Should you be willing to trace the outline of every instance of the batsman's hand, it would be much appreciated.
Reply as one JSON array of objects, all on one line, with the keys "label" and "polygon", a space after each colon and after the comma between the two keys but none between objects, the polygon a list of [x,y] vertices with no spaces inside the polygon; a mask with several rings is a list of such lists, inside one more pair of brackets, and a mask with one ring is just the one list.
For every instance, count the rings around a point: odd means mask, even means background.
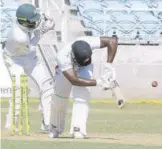
[{"label": "batsman's hand", "polygon": [[109,81],[110,76],[111,78],[111,74],[112,73],[108,72],[107,73],[101,76],[99,80],[98,78],[96,81],[97,85],[98,86],[103,90],[107,90],[111,89],[111,81]]},{"label": "batsman's hand", "polygon": [[50,30],[54,30],[55,24],[53,19],[51,18],[50,18],[44,14],[43,13],[42,22],[40,26],[40,30],[44,33],[48,32]]},{"label": "batsman's hand", "polygon": [[114,81],[116,80],[116,74],[115,67],[114,69],[110,63],[106,63],[105,65],[104,63],[104,72],[100,79],[96,80],[97,82],[97,86],[101,87],[102,90],[107,90],[111,89],[115,87]]},{"label": "batsman's hand", "polygon": [[101,77],[101,79],[97,79],[96,82],[97,82],[97,86],[99,86],[101,90],[109,90],[110,88],[110,84],[109,83],[105,83],[104,79],[103,81],[102,79]]}]

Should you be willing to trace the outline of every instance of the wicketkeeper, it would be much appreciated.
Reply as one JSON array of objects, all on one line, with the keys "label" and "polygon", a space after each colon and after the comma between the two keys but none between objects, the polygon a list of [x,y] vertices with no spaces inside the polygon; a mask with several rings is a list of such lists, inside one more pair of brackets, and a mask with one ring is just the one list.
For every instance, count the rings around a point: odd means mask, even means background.
[{"label": "wicketkeeper", "polygon": [[[95,37],[87,36],[76,39],[74,42],[67,44],[63,49],[58,52],[57,57],[58,68],[59,70],[56,75],[55,84],[55,94],[52,100],[51,113],[51,126],[50,130],[49,137],[55,138],[59,136],[60,133],[64,131],[66,114],[67,112],[68,100],[73,86],[73,93],[72,91],[73,99],[73,106],[71,124],[71,129],[70,133],[76,138],[83,138],[87,135],[86,129],[86,125],[88,117],[89,106],[90,94],[90,86],[98,86],[105,90],[114,88],[116,86],[115,82],[116,78],[116,74],[115,70],[112,66],[112,63],[116,54],[118,42],[117,38],[111,37]],[[93,68],[91,62],[92,53],[95,49],[99,49],[107,47],[107,63],[105,63],[105,70],[103,75],[98,79],[93,79]]]},{"label": "wicketkeeper", "polygon": [[[15,75],[16,75],[16,111],[15,118],[17,123],[19,112],[20,104],[19,106],[20,100],[20,75],[25,73],[26,74],[35,82],[39,89],[40,93],[40,103],[42,115],[42,130],[47,130],[50,120],[51,96],[54,92],[53,90],[53,86],[51,77],[47,71],[46,73],[44,66],[38,61],[36,47],[38,43],[43,35],[44,34],[50,30],[54,29],[54,22],[52,19],[45,17],[43,18],[36,8],[33,5],[29,4],[23,4],[18,7],[16,14],[17,19],[15,23],[14,23],[10,32],[9,33],[7,41],[5,42],[5,46],[3,52],[3,57],[7,68],[9,72],[10,76]],[[7,115],[6,123],[5,127],[10,129],[11,125],[12,115],[11,109],[12,111],[11,101],[10,99],[9,104],[9,111]]]}]

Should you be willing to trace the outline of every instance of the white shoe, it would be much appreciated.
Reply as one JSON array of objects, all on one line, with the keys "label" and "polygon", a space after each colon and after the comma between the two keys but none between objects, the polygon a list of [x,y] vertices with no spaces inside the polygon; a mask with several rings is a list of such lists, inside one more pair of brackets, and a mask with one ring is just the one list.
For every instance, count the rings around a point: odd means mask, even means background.
[{"label": "white shoe", "polygon": [[[6,131],[12,132],[10,131],[12,131],[11,127],[6,128],[5,126]],[[15,128],[15,132],[19,132],[19,129],[17,128]]]},{"label": "white shoe", "polygon": [[85,135],[84,134],[80,132],[80,128],[74,127],[74,129],[73,138],[78,139],[84,139],[85,137]]},{"label": "white shoe", "polygon": [[[7,115],[6,120],[5,129],[11,130],[11,125],[12,127],[11,123],[12,121],[11,120],[11,116],[9,115]],[[18,123],[17,119],[18,120],[16,116],[15,119],[15,125],[16,127]],[[15,131],[19,131],[18,130],[15,126]]]},{"label": "white shoe", "polygon": [[59,137],[59,133],[57,132],[50,132],[48,135],[48,137],[53,138],[58,138]]},{"label": "white shoe", "polygon": [[5,127],[6,129],[10,129],[11,128],[11,124],[12,120],[11,121],[12,116],[9,114],[6,115],[6,120]]},{"label": "white shoe", "polygon": [[45,125],[44,121],[42,121],[41,128],[42,131],[45,132],[49,132],[49,126],[47,125]]},{"label": "white shoe", "polygon": [[51,125],[49,134],[47,135],[51,138],[58,138],[60,133],[59,132],[55,126]]},{"label": "white shoe", "polygon": [[[12,129],[11,130],[11,125],[10,124],[6,124],[5,127],[5,129],[9,131],[10,133]],[[17,127],[15,127],[15,132],[18,132],[19,131]]]},{"label": "white shoe", "polygon": [[6,122],[5,127],[6,129],[10,129],[11,128],[11,124],[7,123]]}]

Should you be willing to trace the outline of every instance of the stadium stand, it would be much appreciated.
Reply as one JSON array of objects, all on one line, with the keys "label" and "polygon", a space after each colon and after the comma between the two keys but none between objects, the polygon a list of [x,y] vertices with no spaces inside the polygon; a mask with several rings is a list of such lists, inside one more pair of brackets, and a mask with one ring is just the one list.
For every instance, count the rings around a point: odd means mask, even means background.
[{"label": "stadium stand", "polygon": [[154,3],[150,0],[70,0],[70,4],[73,6],[76,6],[78,11],[78,15],[81,16],[84,23],[85,27],[91,30],[92,31],[92,35],[104,35],[113,36],[115,33],[119,39],[119,41],[136,40],[142,40],[145,44],[145,42],[148,43],[148,41],[155,42],[156,44],[157,39],[161,36],[162,32],[162,1],[160,0],[155,0]]},{"label": "stadium stand", "polygon": [[8,31],[7,29],[11,28],[12,24],[15,19],[15,9],[8,8],[6,9],[2,9],[0,10],[1,18],[0,25],[1,39],[2,41],[6,39],[9,29]]},{"label": "stadium stand", "polygon": [[[143,41],[144,43],[148,43],[148,41],[155,43],[157,43],[157,39],[162,35],[162,0],[154,0],[154,2],[151,0],[69,0],[70,7],[69,8],[76,12],[77,16],[73,18],[75,19],[82,20],[82,24],[86,31],[92,32],[92,35],[101,35],[114,36],[114,35],[118,37],[120,43],[127,43],[128,40],[133,42],[139,40]],[[13,13],[15,12],[14,8],[5,8],[0,10],[2,15],[2,20],[0,24],[1,28],[1,34],[2,40],[7,34],[6,29],[10,27],[14,19],[15,14]],[[5,6],[10,5],[5,0]],[[14,6],[16,9],[16,2]]]},{"label": "stadium stand", "polygon": [[[49,0],[50,4],[47,9],[45,3],[46,1],[42,0],[42,8],[50,11],[51,14],[55,13],[55,21],[57,22],[55,28],[56,33],[50,32],[40,42],[44,51],[48,50],[49,46],[56,43],[58,50],[60,50],[64,46],[66,42],[73,41],[77,37],[87,35],[94,35],[117,36],[119,39],[119,43],[117,56],[114,62],[117,71],[119,83],[126,98],[133,99],[161,99],[162,95],[161,91],[161,86],[152,89],[150,85],[152,80],[157,80],[160,86],[162,74],[161,70],[162,58],[161,60],[162,53],[161,49],[162,39],[162,0],[91,0],[65,0],[65,10],[60,9],[61,14],[60,16],[58,11],[52,2],[58,2],[58,7],[60,4],[60,0]],[[7,32],[11,26],[11,25],[14,20],[16,5],[10,5],[12,0],[0,0],[2,19],[0,23],[1,35],[1,41],[6,38]],[[103,70],[102,64],[106,61],[106,48],[102,52],[98,49],[93,55],[94,73],[94,77],[99,78]],[[98,91],[98,88],[93,88],[91,94],[94,99],[101,98],[111,98],[111,92]],[[29,80],[30,90],[30,97],[35,97],[38,93],[36,86],[31,80]],[[37,3],[40,9],[41,3]],[[125,79],[127,80],[127,84],[125,83]],[[3,64],[0,63],[1,67]],[[16,0],[17,2],[21,0]]]}]

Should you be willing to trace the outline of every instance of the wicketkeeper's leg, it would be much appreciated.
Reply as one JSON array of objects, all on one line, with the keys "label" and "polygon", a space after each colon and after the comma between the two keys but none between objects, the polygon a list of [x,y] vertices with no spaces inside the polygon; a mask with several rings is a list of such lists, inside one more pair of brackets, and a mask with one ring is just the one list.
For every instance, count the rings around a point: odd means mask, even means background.
[{"label": "wicketkeeper's leg", "polygon": [[47,126],[51,125],[50,124],[50,120],[51,106],[51,102],[52,96],[54,93],[54,81],[47,70],[45,68],[43,65],[44,64],[39,63],[35,60],[32,60],[35,58],[31,57],[30,60],[31,61],[27,63],[29,64],[24,68],[26,73],[29,75],[29,76],[35,83],[38,86],[40,98],[40,102],[41,110],[43,118],[43,123]]}]

